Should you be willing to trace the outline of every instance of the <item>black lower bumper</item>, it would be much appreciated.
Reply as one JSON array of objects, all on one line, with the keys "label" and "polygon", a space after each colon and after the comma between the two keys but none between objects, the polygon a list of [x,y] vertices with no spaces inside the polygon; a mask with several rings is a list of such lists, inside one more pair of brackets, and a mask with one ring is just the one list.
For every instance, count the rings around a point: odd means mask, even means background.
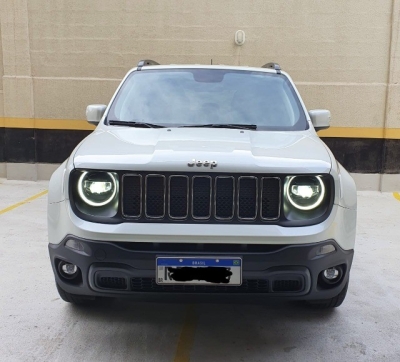
[{"label": "black lower bumper", "polygon": [[[341,249],[335,241],[329,240],[318,243],[302,245],[228,245],[186,244],[170,243],[166,244],[144,243],[120,243],[91,241],[69,236],[59,245],[49,244],[49,252],[56,281],[62,289],[71,294],[94,296],[108,296],[112,297],[133,296],[138,299],[151,300],[176,300],[178,296],[185,300],[215,301],[225,297],[230,300],[245,300],[254,301],[271,297],[279,297],[297,300],[319,300],[332,298],[339,294],[348,281],[354,252]],[[203,286],[184,285],[172,286],[158,285],[155,280],[156,256],[228,256],[241,257],[243,261],[242,286],[211,285]],[[66,279],[60,271],[59,263],[63,261],[77,265],[79,269],[78,275],[72,279]],[[341,271],[340,276],[335,284],[327,284],[322,277],[323,270],[338,266]],[[335,246],[335,251],[322,255],[318,255],[321,247],[329,244]],[[79,240],[79,246],[76,250],[66,246],[67,240]]]}]

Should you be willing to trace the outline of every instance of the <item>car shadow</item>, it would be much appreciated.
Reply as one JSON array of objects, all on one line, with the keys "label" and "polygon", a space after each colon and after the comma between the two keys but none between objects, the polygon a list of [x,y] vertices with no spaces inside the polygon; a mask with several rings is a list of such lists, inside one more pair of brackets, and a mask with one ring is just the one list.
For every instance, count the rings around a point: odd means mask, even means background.
[{"label": "car shadow", "polygon": [[[329,328],[341,315],[338,310],[317,310],[298,302],[268,301],[262,304],[256,303],[250,304],[228,303],[197,303],[193,304],[173,303],[136,302],[130,299],[106,299],[91,307],[66,306],[68,316],[74,320],[84,321],[88,327],[80,330],[79,340],[88,340],[87,334],[101,335],[106,350],[118,349],[125,358],[133,353],[144,355],[144,360],[171,361],[173,356],[180,347],[180,336],[192,327],[194,337],[190,348],[195,360],[220,361],[234,361],[271,360],[259,357],[259,353],[266,353],[275,358],[290,354],[292,358],[303,346],[310,348],[317,343],[322,345],[327,341],[323,330]],[[139,335],[146,337],[139,346],[136,342]],[[94,326],[103,330],[101,332],[93,330]],[[192,325],[188,327],[188,319]],[[154,342],[159,341],[156,348]]]}]

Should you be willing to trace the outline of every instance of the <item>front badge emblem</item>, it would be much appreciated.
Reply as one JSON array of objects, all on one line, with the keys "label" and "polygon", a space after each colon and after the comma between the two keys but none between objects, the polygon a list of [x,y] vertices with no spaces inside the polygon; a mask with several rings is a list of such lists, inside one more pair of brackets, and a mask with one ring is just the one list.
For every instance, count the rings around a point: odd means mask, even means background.
[{"label": "front badge emblem", "polygon": [[202,166],[206,167],[210,167],[212,169],[218,166],[216,161],[206,161],[208,160],[203,161],[194,159],[186,165],[190,166],[188,167],[194,167],[195,165],[198,167],[202,167]]}]

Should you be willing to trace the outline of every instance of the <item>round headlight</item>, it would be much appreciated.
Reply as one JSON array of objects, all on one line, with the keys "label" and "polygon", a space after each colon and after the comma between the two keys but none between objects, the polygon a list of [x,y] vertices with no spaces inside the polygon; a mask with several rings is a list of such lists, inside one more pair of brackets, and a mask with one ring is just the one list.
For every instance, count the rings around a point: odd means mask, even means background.
[{"label": "round headlight", "polygon": [[86,203],[91,206],[98,207],[106,205],[111,202],[114,198],[116,194],[117,190],[117,184],[115,176],[111,173],[107,172],[83,172],[78,181],[78,192],[82,200]]},{"label": "round headlight", "polygon": [[300,210],[310,210],[314,209],[319,206],[322,202],[324,198],[325,194],[325,187],[323,182],[320,176],[294,176],[289,179],[287,183],[287,197],[290,203],[296,208]]}]

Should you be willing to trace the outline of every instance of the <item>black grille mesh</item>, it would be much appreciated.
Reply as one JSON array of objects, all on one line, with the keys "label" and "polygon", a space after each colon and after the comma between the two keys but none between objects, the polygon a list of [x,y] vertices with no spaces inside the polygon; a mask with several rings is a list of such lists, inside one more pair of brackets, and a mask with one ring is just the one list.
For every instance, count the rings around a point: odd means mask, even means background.
[{"label": "black grille mesh", "polygon": [[293,292],[300,291],[302,288],[302,282],[299,280],[277,280],[273,282],[273,291],[276,292]]},{"label": "black grille mesh", "polygon": [[215,182],[216,187],[215,192],[215,217],[223,219],[232,219],[234,215],[234,177],[218,177]]},{"label": "black grille mesh", "polygon": [[148,175],[146,178],[146,216],[153,218],[160,218],[164,216],[165,212],[165,177],[158,175]]},{"label": "black grille mesh", "polygon": [[127,282],[125,278],[119,277],[100,277],[97,283],[100,288],[113,289],[123,290],[127,289]]},{"label": "black grille mesh", "polygon": [[170,178],[170,192],[169,213],[172,218],[186,218],[188,215],[188,195],[189,189],[188,178],[184,176],[174,176]]},{"label": "black grille mesh", "polygon": [[257,179],[252,177],[239,178],[239,205],[238,216],[243,219],[255,219],[257,214]]},{"label": "black grille mesh", "polygon": [[209,218],[211,213],[211,177],[204,177],[193,177],[193,211],[192,213],[194,218]]},{"label": "black grille mesh", "polygon": [[277,210],[279,210],[280,202],[280,193],[275,191],[280,188],[280,179],[274,178],[262,178],[262,197],[261,214],[262,218],[267,219],[273,219],[277,217]]},{"label": "black grille mesh", "polygon": [[132,217],[140,217],[141,213],[141,175],[126,175],[123,180],[123,195],[124,193],[123,201],[123,205],[124,213]]}]

